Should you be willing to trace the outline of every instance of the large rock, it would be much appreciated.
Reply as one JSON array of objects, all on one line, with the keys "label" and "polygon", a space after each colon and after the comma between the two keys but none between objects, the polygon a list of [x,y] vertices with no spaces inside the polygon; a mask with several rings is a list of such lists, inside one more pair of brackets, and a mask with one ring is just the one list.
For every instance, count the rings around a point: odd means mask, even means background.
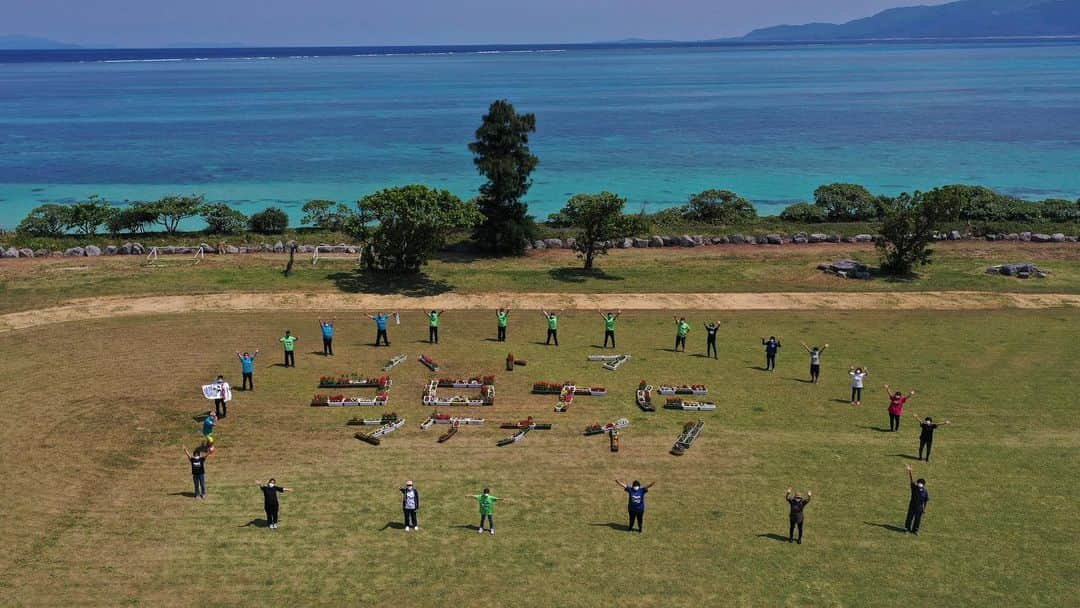
[{"label": "large rock", "polygon": [[780,234],[773,233],[765,235],[765,240],[767,244],[780,245],[784,243],[783,239]]},{"label": "large rock", "polygon": [[563,240],[556,238],[549,238],[544,240],[544,244],[549,248],[554,249],[559,249],[563,248]]},{"label": "large rock", "polygon": [[235,254],[239,253],[239,248],[233,245],[226,245],[225,250],[227,254]]},{"label": "large rock", "polygon": [[840,243],[842,239],[839,234],[831,234],[826,238],[826,242],[833,243]]},{"label": "large rock", "polygon": [[635,245],[635,240],[630,237],[625,237],[620,240],[620,245],[619,243],[620,248],[633,248]]},{"label": "large rock", "polygon": [[953,230],[948,233],[948,240],[961,240],[962,236],[959,230]]},{"label": "large rock", "polygon": [[687,235],[683,235],[678,238],[678,245],[685,247],[693,247],[697,245],[697,244],[691,236]]},{"label": "large rock", "polygon": [[538,250],[542,250],[547,249],[547,247],[546,243],[542,240],[537,240],[533,242],[533,247]]},{"label": "large rock", "polygon": [[566,238],[563,243],[563,247],[566,249],[573,249],[576,244],[576,239],[572,238]]},{"label": "large rock", "polygon": [[86,254],[84,248],[76,246],[68,249],[64,251],[64,257],[82,257]]},{"label": "large rock", "polygon": [[125,242],[119,247],[118,254],[123,255],[131,255],[133,246],[131,242]]},{"label": "large rock", "polygon": [[1011,241],[1016,241],[1020,239],[1020,237],[1018,233],[1009,233],[1005,235],[1004,240]]},{"label": "large rock", "polygon": [[728,237],[731,244],[744,244],[748,241],[745,236],[741,234],[733,234]]},{"label": "large rock", "polygon": [[828,273],[836,275],[845,278],[852,278],[866,280],[870,278],[870,270],[868,266],[855,260],[845,259],[819,265],[818,268]]},{"label": "large rock", "polygon": [[874,239],[873,235],[867,234],[858,234],[854,237],[856,242],[863,243],[872,242]]},{"label": "large rock", "polygon": [[760,238],[750,235],[745,235],[744,237],[746,244],[754,245],[755,244],[759,244],[763,242]]},{"label": "large rock", "polygon": [[[39,249],[34,251],[34,257],[50,257],[54,253],[47,249]],[[60,252],[55,252],[58,253]]]},{"label": "large rock", "polygon": [[200,243],[199,248],[203,254],[213,254],[216,250],[210,245],[206,243]]},{"label": "large rock", "polygon": [[704,236],[700,235],[695,235],[692,237],[696,246],[704,246],[709,244],[709,242]]},{"label": "large rock", "polygon": [[649,239],[645,238],[641,238],[635,237],[633,240],[633,244],[634,248],[645,248],[649,247]]},{"label": "large rock", "polygon": [[1019,234],[1019,240],[1024,241],[1031,241],[1032,239],[1032,233],[1029,231],[1024,231]]},{"label": "large rock", "polygon": [[827,241],[828,235],[821,233],[812,233],[808,235],[808,243],[819,243]]},{"label": "large rock", "polygon": [[650,247],[664,247],[665,243],[663,237],[654,235],[650,239]]},{"label": "large rock", "polygon": [[280,240],[274,244],[273,249],[274,253],[283,253],[285,250],[285,244]]},{"label": "large rock", "polygon": [[677,246],[681,243],[677,236],[666,235],[661,237],[663,241],[664,246],[667,247]]},{"label": "large rock", "polygon": [[132,254],[137,255],[142,255],[146,253],[145,247],[141,243],[135,242],[132,245]]},{"label": "large rock", "polygon": [[84,249],[85,256],[94,257],[101,256],[102,252],[100,248],[94,245],[87,245]]},{"label": "large rock", "polygon": [[18,250],[14,247],[9,247],[5,249],[0,246],[0,257],[5,258],[18,258],[20,254]]},{"label": "large rock", "polygon": [[104,249],[104,254],[109,256],[116,255],[119,249],[116,245],[109,245]]},{"label": "large rock", "polygon": [[35,253],[32,249],[28,248],[22,248],[18,250],[18,252],[20,257],[33,258],[35,257]]},{"label": "large rock", "polygon": [[715,236],[710,239],[713,245],[727,244],[729,241],[728,237],[722,235],[720,236]]},{"label": "large rock", "polygon": [[1031,241],[1041,243],[1051,242],[1051,237],[1049,234],[1039,233],[1035,233],[1031,235]]},{"label": "large rock", "polygon": [[1057,243],[1066,242],[1066,238],[1064,233],[1055,233],[1050,236],[1052,241]]}]

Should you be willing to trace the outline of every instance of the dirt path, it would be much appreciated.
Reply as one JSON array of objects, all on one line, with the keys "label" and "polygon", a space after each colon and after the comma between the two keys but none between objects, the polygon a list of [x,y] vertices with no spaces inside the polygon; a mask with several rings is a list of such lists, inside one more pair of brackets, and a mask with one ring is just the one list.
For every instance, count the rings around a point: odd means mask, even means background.
[{"label": "dirt path", "polygon": [[854,293],[820,292],[816,293],[616,294],[534,293],[448,294],[424,297],[360,294],[276,293],[228,293],[190,296],[110,297],[79,299],[63,306],[0,315],[0,333],[57,323],[123,316],[201,312],[233,312],[259,310],[359,311],[372,310],[414,310],[438,308],[465,310],[488,309],[503,305],[516,309],[538,309],[542,307],[562,310],[608,308],[635,310],[900,310],[979,310],[1009,308],[1034,309],[1060,307],[1080,307],[1080,294],[1019,294],[968,292]]}]

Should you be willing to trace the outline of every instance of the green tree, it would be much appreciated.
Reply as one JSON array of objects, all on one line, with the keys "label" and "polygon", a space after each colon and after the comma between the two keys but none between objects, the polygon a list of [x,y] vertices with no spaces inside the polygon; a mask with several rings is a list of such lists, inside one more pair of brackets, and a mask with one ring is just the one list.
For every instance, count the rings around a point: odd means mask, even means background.
[{"label": "green tree", "polygon": [[166,196],[150,203],[144,203],[146,209],[155,214],[155,222],[161,224],[169,234],[175,234],[181,221],[188,218],[199,216],[202,212],[205,198],[201,195],[193,196]]},{"label": "green tree", "polygon": [[757,213],[751,202],[731,191],[710,189],[691,196],[688,205],[683,208],[683,214],[686,219],[713,224],[723,224],[727,225],[748,222],[756,219]]},{"label": "green tree", "polygon": [[819,223],[825,221],[826,216],[823,208],[806,202],[800,202],[791,205],[782,210],[779,216],[781,220],[789,222],[804,223]]},{"label": "green tree", "polygon": [[389,272],[408,273],[417,272],[433,253],[445,244],[452,231],[471,229],[483,219],[474,202],[464,202],[446,190],[435,190],[422,185],[410,185],[383,190],[365,197],[357,203],[363,213],[374,222],[366,249],[369,253],[371,268]]},{"label": "green tree", "polygon": [[838,222],[873,220],[879,217],[883,200],[869,192],[865,187],[857,184],[835,183],[818,187],[814,192],[815,204],[823,209],[828,220]]},{"label": "green tree", "polygon": [[938,226],[956,213],[955,198],[952,194],[932,191],[928,193],[916,192],[912,195],[904,193],[884,206],[880,237],[877,242],[882,271],[894,275],[909,275],[917,265],[929,264],[932,260],[932,250],[928,247]]},{"label": "green tree", "polygon": [[68,206],[52,203],[47,203],[34,208],[17,226],[16,230],[19,234],[38,237],[57,237],[63,235],[70,223],[70,210]]},{"label": "green tree", "polygon": [[530,175],[539,162],[528,146],[529,134],[536,131],[536,120],[533,114],[518,114],[507,100],[499,100],[492,103],[475,135],[477,139],[469,145],[477,171],[488,180],[480,187],[478,203],[484,218],[473,236],[483,248],[498,254],[522,255],[525,244],[535,233],[534,221],[527,214],[527,205],[521,201],[531,185]]},{"label": "green tree", "polygon": [[136,234],[143,231],[146,225],[156,221],[157,216],[143,205],[136,204],[117,209],[105,223],[111,235],[118,236],[122,233]]},{"label": "green tree", "polygon": [[347,205],[328,200],[317,199],[306,202],[302,209],[304,215],[302,219],[302,224],[310,224],[321,229],[335,232],[342,231],[353,214]]},{"label": "green tree", "polygon": [[597,256],[607,254],[609,248],[608,241],[617,237],[625,236],[631,224],[623,214],[625,199],[607,191],[597,194],[579,194],[572,197],[560,213],[568,224],[577,229],[573,248],[584,261],[584,269],[591,270],[594,266],[594,261]]},{"label": "green tree", "polygon": [[107,223],[115,211],[106,200],[96,195],[91,195],[88,200],[79,202],[69,207],[67,219],[67,225],[78,235],[88,237],[96,236],[98,227]]},{"label": "green tree", "polygon": [[203,206],[201,217],[207,225],[206,231],[210,234],[227,235],[244,233],[248,224],[248,217],[243,213],[224,203],[211,203]]},{"label": "green tree", "polygon": [[251,231],[262,234],[279,234],[285,231],[288,226],[288,216],[282,209],[275,207],[269,207],[269,208],[251,215],[248,222]]}]

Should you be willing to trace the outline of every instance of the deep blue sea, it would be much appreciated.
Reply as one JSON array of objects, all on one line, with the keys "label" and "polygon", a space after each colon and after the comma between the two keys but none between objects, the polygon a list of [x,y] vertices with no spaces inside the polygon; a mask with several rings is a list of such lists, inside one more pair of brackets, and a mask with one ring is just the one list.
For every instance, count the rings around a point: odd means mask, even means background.
[{"label": "deep blue sea", "polygon": [[533,213],[543,218],[576,193],[609,190],[627,197],[630,211],[682,204],[689,194],[707,188],[735,189],[768,214],[793,201],[809,199],[816,185],[849,180],[889,194],[948,183],[979,183],[1028,198],[1080,196],[1080,40],[806,45],[712,45],[374,48],[57,51],[0,51],[0,224],[12,228],[31,207],[46,201],[70,201],[96,193],[116,202],[153,199],[169,193],[205,193],[209,199],[228,201],[247,212],[279,204],[299,220],[301,203],[314,197],[351,201],[384,187],[418,182],[448,189],[467,199],[480,183],[466,148],[490,101],[503,97],[538,118],[532,146],[540,161],[528,199]]}]

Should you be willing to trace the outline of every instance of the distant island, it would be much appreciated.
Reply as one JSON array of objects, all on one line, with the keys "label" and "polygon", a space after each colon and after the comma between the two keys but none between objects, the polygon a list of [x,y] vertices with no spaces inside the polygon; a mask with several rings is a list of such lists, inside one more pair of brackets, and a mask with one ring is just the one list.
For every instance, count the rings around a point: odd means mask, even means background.
[{"label": "distant island", "polygon": [[21,35],[0,35],[0,50],[50,50],[77,49],[82,47],[77,45],[60,42],[46,38],[33,36]]},{"label": "distant island", "polygon": [[1080,3],[1076,0],[961,0],[937,6],[917,6],[889,9],[868,17],[841,24],[813,23],[802,25],[781,25],[754,30],[737,40],[751,42],[776,42],[831,41],[881,39],[1027,37],[1068,36],[1080,35]]}]

